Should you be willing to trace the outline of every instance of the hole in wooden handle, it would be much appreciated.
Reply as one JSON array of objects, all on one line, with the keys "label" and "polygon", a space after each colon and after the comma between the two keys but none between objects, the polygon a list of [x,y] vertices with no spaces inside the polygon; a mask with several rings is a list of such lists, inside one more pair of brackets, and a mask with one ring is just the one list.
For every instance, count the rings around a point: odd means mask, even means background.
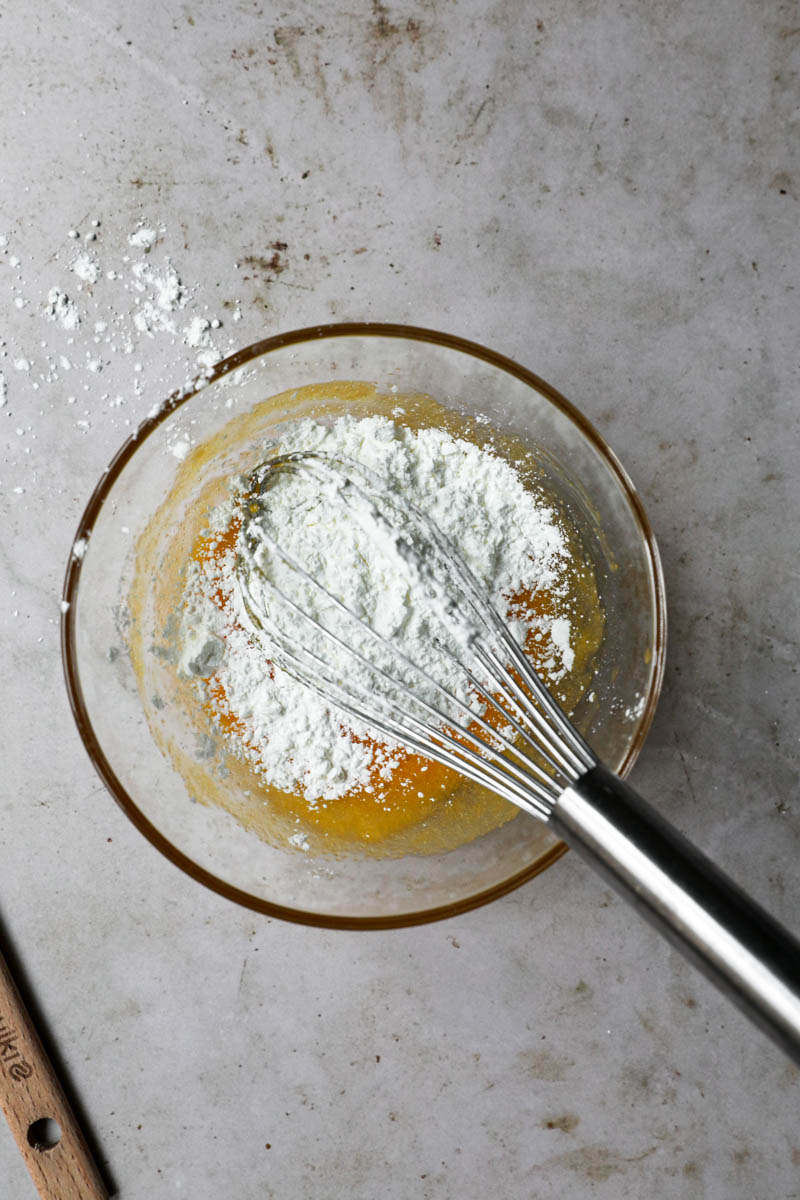
[{"label": "hole in wooden handle", "polygon": [[61,1128],[53,1118],[43,1117],[31,1123],[27,1131],[27,1138],[29,1145],[38,1151],[47,1151],[52,1149],[60,1142],[62,1135]]}]

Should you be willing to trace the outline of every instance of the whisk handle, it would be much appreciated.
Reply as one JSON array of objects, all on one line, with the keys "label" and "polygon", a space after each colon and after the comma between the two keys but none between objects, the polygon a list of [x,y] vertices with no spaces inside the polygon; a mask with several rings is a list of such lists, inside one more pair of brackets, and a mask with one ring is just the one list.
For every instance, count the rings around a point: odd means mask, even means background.
[{"label": "whisk handle", "polygon": [[554,832],[571,846],[792,1058],[800,1065],[800,942],[757,904],[628,785],[603,766],[597,766],[561,794],[548,823]]}]

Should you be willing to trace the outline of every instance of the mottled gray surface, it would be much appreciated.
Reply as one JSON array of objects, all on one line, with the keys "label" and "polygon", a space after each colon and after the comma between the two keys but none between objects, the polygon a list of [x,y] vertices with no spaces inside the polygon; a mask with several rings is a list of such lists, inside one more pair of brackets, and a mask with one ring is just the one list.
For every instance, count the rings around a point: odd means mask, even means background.
[{"label": "mottled gray surface", "polygon": [[[219,349],[307,323],[365,318],[426,324],[477,339],[519,359],[571,397],[610,440],[641,489],[663,551],[672,631],[664,696],[633,781],[784,919],[800,927],[798,756],[798,281],[798,8],[792,3],[604,3],[599,0],[313,4],[54,2],[28,6],[17,0],[0,12],[0,235],[0,365],[8,398],[0,411],[4,678],[0,911],[121,1195],[132,1200],[184,1194],[195,1199],[552,1198],[745,1200],[800,1197],[799,1073],[571,857],[502,902],[444,924],[376,935],[298,929],[252,916],[196,886],[147,845],[109,799],[83,752],[62,691],[57,602],[70,536],[95,479],[133,422],[183,379],[196,352],[166,331],[133,331],[128,235],[141,220],[164,228],[148,260],[160,267],[167,252],[191,293],[177,318],[219,317]],[[7,1129],[0,1127],[0,1196],[26,1200],[34,1193]],[[93,219],[102,222],[90,250],[120,278],[82,285],[70,269]],[[75,333],[46,318],[47,293],[60,286],[86,315]],[[113,347],[92,322],[112,319]]]}]

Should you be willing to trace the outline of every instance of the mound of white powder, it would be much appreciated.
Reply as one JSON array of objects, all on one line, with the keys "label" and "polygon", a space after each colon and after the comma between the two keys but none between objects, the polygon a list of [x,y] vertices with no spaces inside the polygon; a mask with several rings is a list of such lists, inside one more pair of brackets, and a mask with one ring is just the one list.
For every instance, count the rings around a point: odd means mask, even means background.
[{"label": "mound of white powder", "polygon": [[[513,467],[491,452],[436,428],[412,430],[386,417],[344,417],[327,424],[306,420],[297,423],[264,453],[316,450],[357,461],[380,478],[399,501],[406,499],[425,511],[455,546],[504,616],[513,596],[542,587],[558,595],[569,555],[566,539],[552,507],[524,486]],[[224,608],[212,599],[218,592],[219,567],[192,563],[183,620],[181,670],[203,689],[212,676],[223,686],[229,707],[248,732],[240,747],[267,784],[305,796],[313,804],[369,787],[375,773],[388,780],[396,763],[393,746],[377,748],[367,725],[344,715],[269,661],[253,635],[233,580],[234,552],[222,564],[232,586]],[[434,633],[430,607],[421,589],[402,576],[371,537],[306,476],[290,474],[269,490],[264,527],[296,561],[308,564],[314,577],[453,694],[466,695],[464,674]],[[562,616],[536,618],[536,628],[552,642],[552,656],[545,666],[552,681],[561,677],[572,666],[569,619]],[[211,527],[221,532],[229,525],[236,507],[236,496],[212,514]],[[310,588],[302,596],[302,607],[316,616],[320,595]],[[523,643],[529,626],[511,619],[513,634]],[[367,639],[358,648],[369,657],[374,644]]]}]

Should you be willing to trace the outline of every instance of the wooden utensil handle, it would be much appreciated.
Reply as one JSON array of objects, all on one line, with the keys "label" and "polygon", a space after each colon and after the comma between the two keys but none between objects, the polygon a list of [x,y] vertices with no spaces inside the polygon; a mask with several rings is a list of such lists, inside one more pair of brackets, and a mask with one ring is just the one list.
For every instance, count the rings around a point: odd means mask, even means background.
[{"label": "wooden utensil handle", "polygon": [[0,1105],[42,1200],[107,1200],[108,1191],[96,1167],[82,1133],[1,954],[0,955]]}]

